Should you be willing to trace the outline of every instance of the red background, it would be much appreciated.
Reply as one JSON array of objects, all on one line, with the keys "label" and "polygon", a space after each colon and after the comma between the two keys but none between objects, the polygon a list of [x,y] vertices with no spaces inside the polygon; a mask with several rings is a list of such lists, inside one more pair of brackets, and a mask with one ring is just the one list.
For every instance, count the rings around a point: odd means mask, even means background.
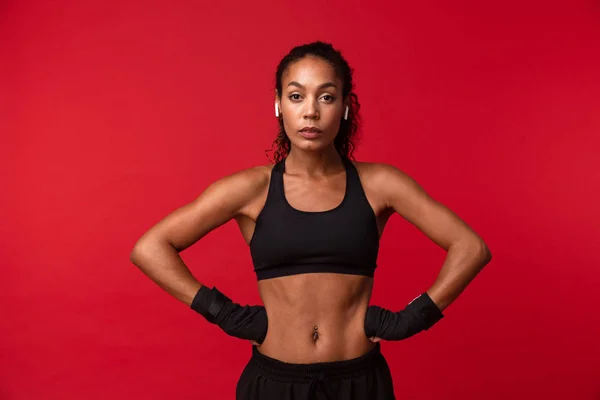
[{"label": "red background", "polygon": [[[129,262],[129,253],[138,237],[167,213],[195,198],[210,182],[240,169],[267,162],[264,152],[276,135],[272,96],[276,63],[292,46],[321,38],[339,47],[355,69],[356,91],[363,106],[364,129],[357,159],[390,163],[412,175],[431,195],[454,210],[485,239],[495,257],[433,329],[403,342],[383,342],[382,348],[392,370],[398,399],[595,399],[600,396],[599,255],[600,5],[593,1],[531,2],[523,1],[317,2],[145,2],[128,0],[97,2],[4,1],[0,6],[1,253],[0,306],[0,399],[166,399],[233,398],[237,380],[251,353],[250,343],[229,337],[160,289]],[[408,223],[395,216],[384,234],[372,302],[397,310],[432,284],[446,254]],[[225,292],[242,304],[260,302],[249,253],[234,223],[228,223],[182,254],[196,278]]]}]

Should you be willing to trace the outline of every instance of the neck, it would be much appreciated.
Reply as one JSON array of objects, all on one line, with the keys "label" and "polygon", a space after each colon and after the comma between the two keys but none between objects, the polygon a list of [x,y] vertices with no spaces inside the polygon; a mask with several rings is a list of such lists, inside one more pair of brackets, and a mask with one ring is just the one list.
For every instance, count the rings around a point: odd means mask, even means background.
[{"label": "neck", "polygon": [[338,153],[334,146],[330,146],[326,150],[318,152],[308,152],[296,149],[292,147],[285,163],[286,168],[286,172],[290,172],[308,175],[309,176],[326,175],[339,169],[342,164],[341,156]]}]

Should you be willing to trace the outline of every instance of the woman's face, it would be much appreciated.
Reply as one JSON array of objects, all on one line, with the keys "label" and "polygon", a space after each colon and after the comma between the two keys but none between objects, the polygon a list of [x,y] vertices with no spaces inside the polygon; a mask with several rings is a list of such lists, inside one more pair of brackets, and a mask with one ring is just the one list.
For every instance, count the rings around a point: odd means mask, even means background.
[{"label": "woman's face", "polygon": [[282,92],[277,100],[285,131],[291,142],[292,146],[303,150],[312,151],[322,150],[332,145],[338,132],[345,105],[342,96],[342,82],[336,75],[334,68],[328,62],[316,57],[308,56],[290,65],[282,76]]}]

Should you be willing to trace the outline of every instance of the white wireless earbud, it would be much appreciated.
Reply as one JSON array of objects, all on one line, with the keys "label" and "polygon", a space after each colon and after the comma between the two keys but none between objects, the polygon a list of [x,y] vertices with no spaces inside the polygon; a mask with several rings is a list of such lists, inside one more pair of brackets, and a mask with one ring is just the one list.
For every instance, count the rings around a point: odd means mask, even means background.
[{"label": "white wireless earbud", "polygon": [[275,102],[275,115],[278,119],[279,115],[279,111],[277,102]]},{"label": "white wireless earbud", "polygon": [[344,118],[346,121],[348,118],[349,108],[347,104],[345,111]]}]

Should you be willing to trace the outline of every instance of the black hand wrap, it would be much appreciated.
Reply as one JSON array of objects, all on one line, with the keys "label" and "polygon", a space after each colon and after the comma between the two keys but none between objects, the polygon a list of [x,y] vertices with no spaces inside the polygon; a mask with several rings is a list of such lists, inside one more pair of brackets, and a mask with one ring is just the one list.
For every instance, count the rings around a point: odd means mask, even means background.
[{"label": "black hand wrap", "polygon": [[421,331],[428,329],[444,317],[441,311],[426,292],[416,298],[407,305],[404,310],[393,312],[377,306],[369,306],[366,314],[364,327],[367,337],[378,337],[385,340],[400,340],[405,339]]},{"label": "black hand wrap", "polygon": [[267,334],[268,322],[265,308],[262,306],[242,306],[236,303],[220,292],[214,287],[209,290],[206,286],[202,286],[195,296],[190,307],[192,309],[204,316],[208,321],[217,325],[229,335],[243,339],[253,340],[260,344],[263,342]]}]

